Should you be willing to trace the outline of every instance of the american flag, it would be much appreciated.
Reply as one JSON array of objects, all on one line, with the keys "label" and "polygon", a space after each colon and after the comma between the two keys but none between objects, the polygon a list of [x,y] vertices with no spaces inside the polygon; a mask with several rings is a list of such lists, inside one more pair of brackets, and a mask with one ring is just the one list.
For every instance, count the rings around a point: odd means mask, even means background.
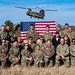
[{"label": "american flag", "polygon": [[35,25],[35,30],[38,32],[39,36],[43,34],[45,31],[46,26],[49,25],[50,29],[50,31],[54,36],[56,32],[56,22],[54,21],[42,21],[40,22],[20,22],[21,30],[21,36],[22,40],[26,39],[26,34],[28,30],[29,32],[30,27],[30,23],[31,24]]}]

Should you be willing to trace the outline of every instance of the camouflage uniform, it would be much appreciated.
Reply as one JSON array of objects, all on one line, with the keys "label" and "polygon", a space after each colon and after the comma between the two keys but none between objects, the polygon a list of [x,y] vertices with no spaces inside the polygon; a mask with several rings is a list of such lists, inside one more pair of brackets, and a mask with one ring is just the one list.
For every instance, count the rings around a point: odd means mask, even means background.
[{"label": "camouflage uniform", "polygon": [[19,42],[17,46],[19,47],[20,51],[23,49],[24,43],[25,42]]},{"label": "camouflage uniform", "polygon": [[1,67],[5,67],[6,65],[8,54],[7,56],[8,50],[8,46],[4,45],[5,46],[1,45],[0,48],[0,55]]},{"label": "camouflage uniform", "polygon": [[2,40],[6,38],[7,37],[7,33],[5,31],[1,32],[3,31],[0,31],[0,39]]},{"label": "camouflage uniform", "polygon": [[21,36],[21,31],[20,30],[16,30],[15,33],[15,37],[17,37]]},{"label": "camouflage uniform", "polygon": [[53,40],[52,39],[52,35],[49,31],[49,33],[44,32],[42,36],[43,36],[44,40],[47,41],[49,39]]},{"label": "camouflage uniform", "polygon": [[30,66],[32,64],[33,60],[29,60],[29,59],[31,56],[31,52],[27,49],[23,49],[21,52],[21,57],[22,55],[21,62],[22,67]]},{"label": "camouflage uniform", "polygon": [[58,24],[57,28],[58,27],[61,29],[59,30],[57,29],[57,32],[59,32],[59,34],[62,38],[62,29],[61,24]]},{"label": "camouflage uniform", "polygon": [[14,35],[12,34],[13,33],[7,30],[5,31],[7,35],[6,38],[9,39],[10,42],[13,41],[14,37]]},{"label": "camouflage uniform", "polygon": [[[43,54],[41,50],[37,51],[35,50],[32,54],[32,55],[34,62],[34,66],[41,67],[42,67],[44,62],[44,58]],[[35,63],[39,62],[38,63],[38,64]]]},{"label": "camouflage uniform", "polygon": [[35,47],[35,43],[30,43],[32,44],[29,44],[31,52],[33,52]]},{"label": "camouflage uniform", "polygon": [[70,34],[68,31],[68,36],[70,40],[70,43],[72,39],[75,38],[75,34],[73,30]]},{"label": "camouflage uniform", "polygon": [[63,34],[61,29],[60,31],[58,31],[60,36],[63,37],[62,34]]},{"label": "camouflage uniform", "polygon": [[42,48],[45,44],[46,43],[42,43],[38,42],[37,44],[39,44],[41,51],[42,49]]},{"label": "camouflage uniform", "polygon": [[[70,66],[69,59],[69,49],[68,45],[64,44],[64,45],[59,44],[56,49],[56,63],[59,67],[60,63],[60,60],[62,60],[65,66],[68,67]],[[62,54],[65,58],[66,59],[62,59],[60,55]]]},{"label": "camouflage uniform", "polygon": [[70,52],[71,64],[73,66],[75,66],[75,45],[71,45],[70,48]]},{"label": "camouflage uniform", "polygon": [[68,35],[68,32],[65,28],[62,32],[62,37],[65,37],[63,36]]},{"label": "camouflage uniform", "polygon": [[29,36],[30,38],[30,35],[33,39],[33,42],[36,42],[38,38],[38,34],[35,30],[32,32],[29,30],[26,35],[27,40]]},{"label": "camouflage uniform", "polygon": [[9,54],[9,61],[10,61],[12,65],[17,65],[15,64],[19,63],[20,55],[20,51],[18,47],[13,47],[13,45],[10,49]]},{"label": "camouflage uniform", "polygon": [[[55,49],[53,45],[47,46],[48,45],[44,45],[42,48],[42,50],[44,55],[45,67],[48,66],[49,63],[49,67],[53,66],[53,57],[55,53]],[[48,59],[47,57],[48,55]]]}]

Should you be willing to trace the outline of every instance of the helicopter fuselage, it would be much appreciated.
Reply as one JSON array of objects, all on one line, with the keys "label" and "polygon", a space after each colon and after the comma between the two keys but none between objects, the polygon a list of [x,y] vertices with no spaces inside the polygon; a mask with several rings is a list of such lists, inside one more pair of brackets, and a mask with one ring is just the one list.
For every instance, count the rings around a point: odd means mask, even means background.
[{"label": "helicopter fuselage", "polygon": [[33,12],[32,10],[28,10],[26,14],[32,18],[32,17],[40,19],[38,18],[43,19],[44,19],[44,14],[43,16],[40,12],[36,13],[38,12]]}]

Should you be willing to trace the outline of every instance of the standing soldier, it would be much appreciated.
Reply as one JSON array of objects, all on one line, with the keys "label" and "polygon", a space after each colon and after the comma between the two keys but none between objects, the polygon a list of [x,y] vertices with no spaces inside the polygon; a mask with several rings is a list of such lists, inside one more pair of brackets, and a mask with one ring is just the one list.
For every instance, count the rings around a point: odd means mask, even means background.
[{"label": "standing soldier", "polygon": [[21,52],[21,57],[22,55],[21,61],[21,65],[22,67],[31,66],[33,62],[32,56],[31,55],[31,51],[29,49],[28,41],[25,40],[24,44],[25,42],[24,47],[24,48]]},{"label": "standing soldier", "polygon": [[60,43],[60,38],[61,38],[59,34],[59,32],[56,32],[55,36],[52,38],[52,43],[55,48],[56,50],[56,48]]},{"label": "standing soldier", "polygon": [[60,44],[57,46],[56,51],[56,64],[59,68],[60,64],[61,59],[62,60],[65,66],[68,67],[70,66],[69,59],[69,48],[67,44],[65,44],[64,39],[65,38],[61,38],[60,40]]},{"label": "standing soldier", "polygon": [[38,44],[36,44],[34,52],[33,51],[32,55],[34,62],[34,66],[41,67],[43,67],[44,61],[44,57],[42,51],[40,49],[40,45]]},{"label": "standing soldier", "polygon": [[49,38],[46,42],[46,43],[42,48],[43,53],[44,55],[45,67],[47,67],[49,63],[49,67],[51,67],[55,64],[53,64],[54,62],[53,61],[53,57],[55,53],[55,49],[53,45],[51,44],[51,40]]},{"label": "standing soldier", "polygon": [[8,24],[6,27],[6,31],[5,31],[7,34],[6,38],[9,39],[10,43],[13,39],[13,35],[11,31],[10,30],[10,26]]},{"label": "standing soldier", "polygon": [[42,36],[43,36],[44,40],[47,41],[49,39],[53,40],[52,39],[52,35],[50,31],[50,28],[47,24],[46,29],[46,31],[44,32]]},{"label": "standing soldier", "polygon": [[13,45],[10,49],[9,54],[9,61],[10,61],[12,66],[13,66],[19,63],[20,57],[20,52],[19,47],[17,47],[18,42],[16,41],[14,41]]},{"label": "standing soldier", "polygon": [[21,34],[20,25],[18,24],[14,27],[15,33],[16,34],[14,35],[17,39],[20,35],[21,37]]},{"label": "standing soldier", "polygon": [[1,27],[0,36],[0,40],[2,40],[6,38],[7,34],[5,31],[5,28],[3,24]]},{"label": "standing soldier", "polygon": [[59,34],[62,38],[62,29],[60,24],[58,24],[57,28],[57,32],[59,32]]},{"label": "standing soldier", "polygon": [[72,39],[72,43],[70,47],[70,52],[71,62],[71,66],[75,66],[75,39]]},{"label": "standing soldier", "polygon": [[73,30],[72,31],[72,27],[69,27],[68,30],[68,36],[70,40],[70,43],[72,39],[75,38],[75,34]]},{"label": "standing soldier", "polygon": [[32,23],[30,26],[30,30],[28,31],[26,35],[26,39],[28,40],[28,38],[30,35],[33,39],[33,41],[35,44],[38,38],[38,34],[34,29],[34,25]]},{"label": "standing soldier", "polygon": [[62,35],[64,38],[64,35],[68,35],[68,31],[69,25],[68,23],[65,23],[64,30],[62,31]]},{"label": "standing soldier", "polygon": [[8,47],[5,43],[5,40],[2,40],[2,45],[0,47],[0,55],[1,67],[5,67],[6,65],[7,60],[8,56]]}]

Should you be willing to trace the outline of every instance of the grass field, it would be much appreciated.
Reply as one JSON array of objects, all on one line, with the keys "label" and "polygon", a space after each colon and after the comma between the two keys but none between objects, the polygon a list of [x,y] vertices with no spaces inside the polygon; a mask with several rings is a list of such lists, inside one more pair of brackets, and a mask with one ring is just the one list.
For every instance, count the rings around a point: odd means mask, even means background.
[{"label": "grass field", "polygon": [[75,75],[75,67],[66,68],[63,66],[62,66],[58,68],[54,67],[49,68],[45,67],[47,68],[43,68],[31,67],[23,68],[19,66],[14,66],[16,67],[4,68],[6,69],[0,68],[0,75]]}]

